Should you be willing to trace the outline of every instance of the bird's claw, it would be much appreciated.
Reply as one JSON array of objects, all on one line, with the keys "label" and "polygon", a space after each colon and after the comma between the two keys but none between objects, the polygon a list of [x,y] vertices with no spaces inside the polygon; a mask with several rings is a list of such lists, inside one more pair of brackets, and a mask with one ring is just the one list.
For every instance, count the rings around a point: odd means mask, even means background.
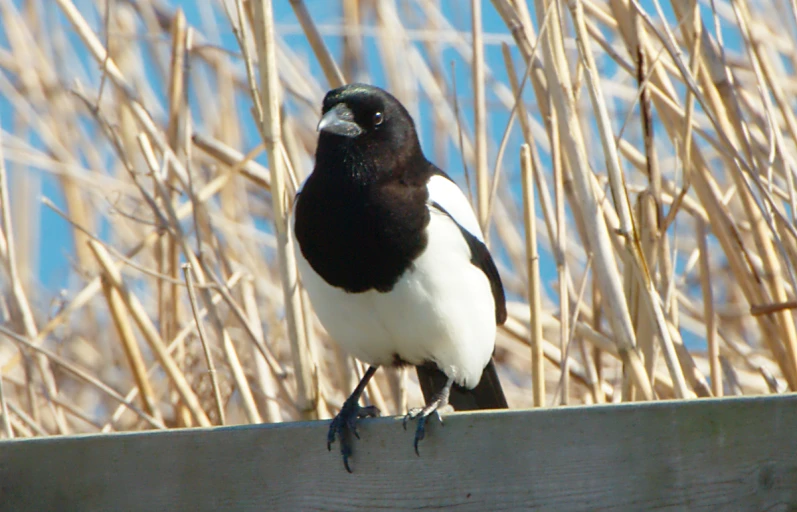
[{"label": "bird's claw", "polygon": [[359,441],[360,438],[358,427],[358,420],[363,418],[370,417],[378,417],[380,413],[379,409],[372,405],[371,406],[361,407],[358,406],[356,416],[349,419],[348,426],[350,430]]},{"label": "bird's claw", "polygon": [[420,413],[424,409],[415,407],[417,408],[412,408],[408,410],[407,414],[404,416],[402,424],[405,431],[406,431],[408,421],[416,418]]},{"label": "bird's claw", "polygon": [[328,450],[331,450],[331,446],[338,438],[341,448],[341,453],[343,460],[344,466],[349,473],[352,473],[348,461],[352,453],[351,441],[347,433],[352,433],[358,440],[360,437],[357,425],[359,419],[369,417],[377,417],[380,411],[374,406],[360,407],[356,401],[346,401],[344,404],[340,411],[331,422],[329,427],[327,441]]},{"label": "bird's claw", "polygon": [[418,446],[420,441],[425,438],[425,430],[427,419],[433,412],[442,426],[443,424],[443,420],[438,408],[440,405],[434,402],[423,408],[413,408],[408,411],[403,420],[403,426],[406,431],[407,421],[417,419],[418,423],[417,423],[414,441],[414,448],[416,455],[420,456]]}]

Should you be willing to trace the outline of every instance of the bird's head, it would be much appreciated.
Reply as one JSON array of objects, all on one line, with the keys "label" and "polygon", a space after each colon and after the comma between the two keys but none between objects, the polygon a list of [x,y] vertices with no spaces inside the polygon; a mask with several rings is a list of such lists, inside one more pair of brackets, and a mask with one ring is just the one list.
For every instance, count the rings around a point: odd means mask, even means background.
[{"label": "bird's head", "polygon": [[318,125],[319,136],[317,156],[334,154],[355,157],[367,164],[378,163],[382,166],[390,162],[396,164],[408,158],[423,157],[413,120],[403,105],[392,95],[377,87],[364,84],[350,84],[327,92],[323,102],[322,115]]}]

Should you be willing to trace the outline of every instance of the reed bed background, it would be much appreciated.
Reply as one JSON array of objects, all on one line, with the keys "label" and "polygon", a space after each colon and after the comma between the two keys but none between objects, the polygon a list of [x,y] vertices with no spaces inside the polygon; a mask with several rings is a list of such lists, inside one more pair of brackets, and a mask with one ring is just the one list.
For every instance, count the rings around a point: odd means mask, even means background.
[{"label": "reed bed background", "polygon": [[[331,344],[297,283],[287,217],[297,185],[312,168],[320,103],[326,90],[350,81],[372,81],[392,91],[414,113],[427,154],[468,189],[509,293],[509,319],[499,333],[495,358],[512,407],[774,393],[797,389],[797,335],[792,309],[795,305],[797,125],[793,98],[797,85],[797,6],[794,2],[586,0],[557,1],[377,0],[306,1],[230,0],[195,4],[191,23],[176,4],[140,0],[0,0],[0,204],[0,406],[0,437],[14,437],[329,418],[352,389],[363,367]],[[369,386],[366,399],[387,414],[399,414],[422,401],[413,372],[387,369]],[[63,290],[45,286],[40,266],[63,268]],[[52,239],[68,241],[53,252]]]}]

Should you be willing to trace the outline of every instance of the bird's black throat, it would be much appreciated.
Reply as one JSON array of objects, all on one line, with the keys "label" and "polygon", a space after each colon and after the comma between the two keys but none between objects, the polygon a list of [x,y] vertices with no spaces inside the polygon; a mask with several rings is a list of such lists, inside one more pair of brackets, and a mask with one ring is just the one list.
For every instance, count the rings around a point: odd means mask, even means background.
[{"label": "bird's black throat", "polygon": [[359,293],[374,289],[381,292],[389,292],[427,245],[425,230],[430,214],[426,207],[427,193],[425,184],[432,172],[431,165],[422,155],[382,155],[373,159],[368,148],[333,140],[320,140],[316,158],[316,167],[305,183],[297,199],[295,214],[295,231],[300,250],[315,272],[331,285],[352,293]]}]

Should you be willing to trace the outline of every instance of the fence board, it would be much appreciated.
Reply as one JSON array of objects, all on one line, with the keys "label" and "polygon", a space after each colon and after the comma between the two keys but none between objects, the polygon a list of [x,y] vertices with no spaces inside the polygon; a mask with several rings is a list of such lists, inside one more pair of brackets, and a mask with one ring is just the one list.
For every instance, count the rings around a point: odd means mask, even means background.
[{"label": "fence board", "polygon": [[449,415],[443,427],[432,423],[418,458],[412,450],[412,430],[404,431],[399,420],[389,418],[365,421],[352,463],[354,474],[346,474],[337,451],[327,452],[325,444],[327,422],[318,422],[109,435],[95,435],[0,442],[0,511],[178,511],[355,510],[447,508],[454,510],[756,510],[797,510],[797,395],[770,397],[652,403]]}]

